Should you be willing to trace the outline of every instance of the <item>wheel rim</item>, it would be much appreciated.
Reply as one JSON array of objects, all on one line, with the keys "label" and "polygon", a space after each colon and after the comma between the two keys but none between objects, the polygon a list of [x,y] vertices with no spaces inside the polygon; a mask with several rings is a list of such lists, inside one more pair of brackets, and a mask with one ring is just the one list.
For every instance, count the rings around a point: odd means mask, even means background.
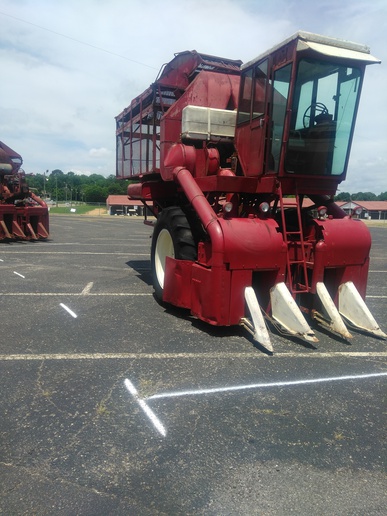
[{"label": "wheel rim", "polygon": [[167,229],[162,229],[159,234],[157,239],[155,253],[155,270],[158,282],[161,288],[164,288],[165,268],[166,256],[174,258],[174,248],[172,239],[170,234]]}]

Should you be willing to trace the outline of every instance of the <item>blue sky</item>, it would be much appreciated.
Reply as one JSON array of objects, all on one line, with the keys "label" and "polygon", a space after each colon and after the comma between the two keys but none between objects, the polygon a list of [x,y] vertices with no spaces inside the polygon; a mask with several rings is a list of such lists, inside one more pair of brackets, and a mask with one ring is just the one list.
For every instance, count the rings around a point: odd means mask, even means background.
[{"label": "blue sky", "polygon": [[386,135],[387,95],[387,2],[383,0],[351,0],[314,2],[303,0],[178,0],[81,0],[0,0],[0,58],[2,73],[0,84],[0,139],[22,155],[26,172],[39,173],[57,168],[65,172],[115,174],[115,116],[153,82],[162,64],[171,60],[176,52],[193,49],[210,54],[248,61],[300,29],[363,43],[371,47],[371,53],[382,60],[382,64],[368,67],[358,117],[347,179],[339,188],[344,192],[372,191],[376,193],[387,191],[387,139]]}]

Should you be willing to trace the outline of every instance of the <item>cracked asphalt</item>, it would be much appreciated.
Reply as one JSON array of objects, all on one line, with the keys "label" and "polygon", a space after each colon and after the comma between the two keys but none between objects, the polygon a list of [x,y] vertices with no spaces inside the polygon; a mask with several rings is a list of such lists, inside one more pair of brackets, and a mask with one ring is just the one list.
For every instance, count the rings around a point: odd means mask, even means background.
[{"label": "cracked asphalt", "polygon": [[[289,515],[386,515],[387,500],[386,457],[386,404],[387,342],[356,333],[350,345],[317,329],[317,349],[272,333],[274,356],[263,355],[240,328],[213,328],[189,317],[185,311],[167,309],[157,304],[152,295],[149,256],[151,229],[135,218],[51,216],[51,239],[47,242],[0,243],[0,298],[2,314],[0,348],[0,515]],[[373,240],[367,304],[383,330],[387,331],[387,228],[371,228]],[[137,394],[129,392],[124,380],[129,380]]]}]

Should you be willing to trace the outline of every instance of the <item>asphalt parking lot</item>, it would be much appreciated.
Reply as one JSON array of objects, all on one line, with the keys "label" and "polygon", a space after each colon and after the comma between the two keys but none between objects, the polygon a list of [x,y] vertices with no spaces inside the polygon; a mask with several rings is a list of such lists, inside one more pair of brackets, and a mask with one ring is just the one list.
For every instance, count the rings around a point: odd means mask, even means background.
[{"label": "asphalt parking lot", "polygon": [[[151,229],[134,217],[85,217],[73,216],[51,216],[49,242],[0,244],[0,291],[1,309],[0,370],[1,377],[0,468],[0,515],[154,515],[196,514],[221,515],[386,515],[386,412],[387,342],[356,333],[350,345],[317,329],[318,349],[272,334],[275,355],[268,356],[257,349],[241,328],[214,329],[189,317],[185,312],[166,309],[153,300],[149,256]],[[383,330],[387,332],[387,228],[371,228],[373,240],[367,304]]]}]

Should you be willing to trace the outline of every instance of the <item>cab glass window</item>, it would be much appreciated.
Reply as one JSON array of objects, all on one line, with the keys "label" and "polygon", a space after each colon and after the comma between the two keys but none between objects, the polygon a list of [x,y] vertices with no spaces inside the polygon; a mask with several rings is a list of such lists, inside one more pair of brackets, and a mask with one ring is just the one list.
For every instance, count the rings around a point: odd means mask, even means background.
[{"label": "cab glass window", "polygon": [[273,86],[272,111],[271,130],[270,138],[269,169],[276,171],[279,169],[280,157],[287,103],[292,65],[290,64],[276,71],[274,75]]},{"label": "cab glass window", "polygon": [[254,70],[254,84],[253,109],[252,118],[257,118],[263,116],[265,112],[266,99],[267,81],[267,75],[268,63],[266,59],[265,61],[257,65]]},{"label": "cab glass window", "polygon": [[291,124],[285,166],[288,173],[327,175],[341,175],[345,170],[353,128],[361,81],[361,71],[355,68],[337,64],[313,59],[304,59],[299,62],[293,100]]},{"label": "cab glass window", "polygon": [[252,97],[252,87],[253,69],[251,69],[241,76],[241,91],[240,95],[239,108],[237,122],[239,124],[250,120],[251,107]]}]

